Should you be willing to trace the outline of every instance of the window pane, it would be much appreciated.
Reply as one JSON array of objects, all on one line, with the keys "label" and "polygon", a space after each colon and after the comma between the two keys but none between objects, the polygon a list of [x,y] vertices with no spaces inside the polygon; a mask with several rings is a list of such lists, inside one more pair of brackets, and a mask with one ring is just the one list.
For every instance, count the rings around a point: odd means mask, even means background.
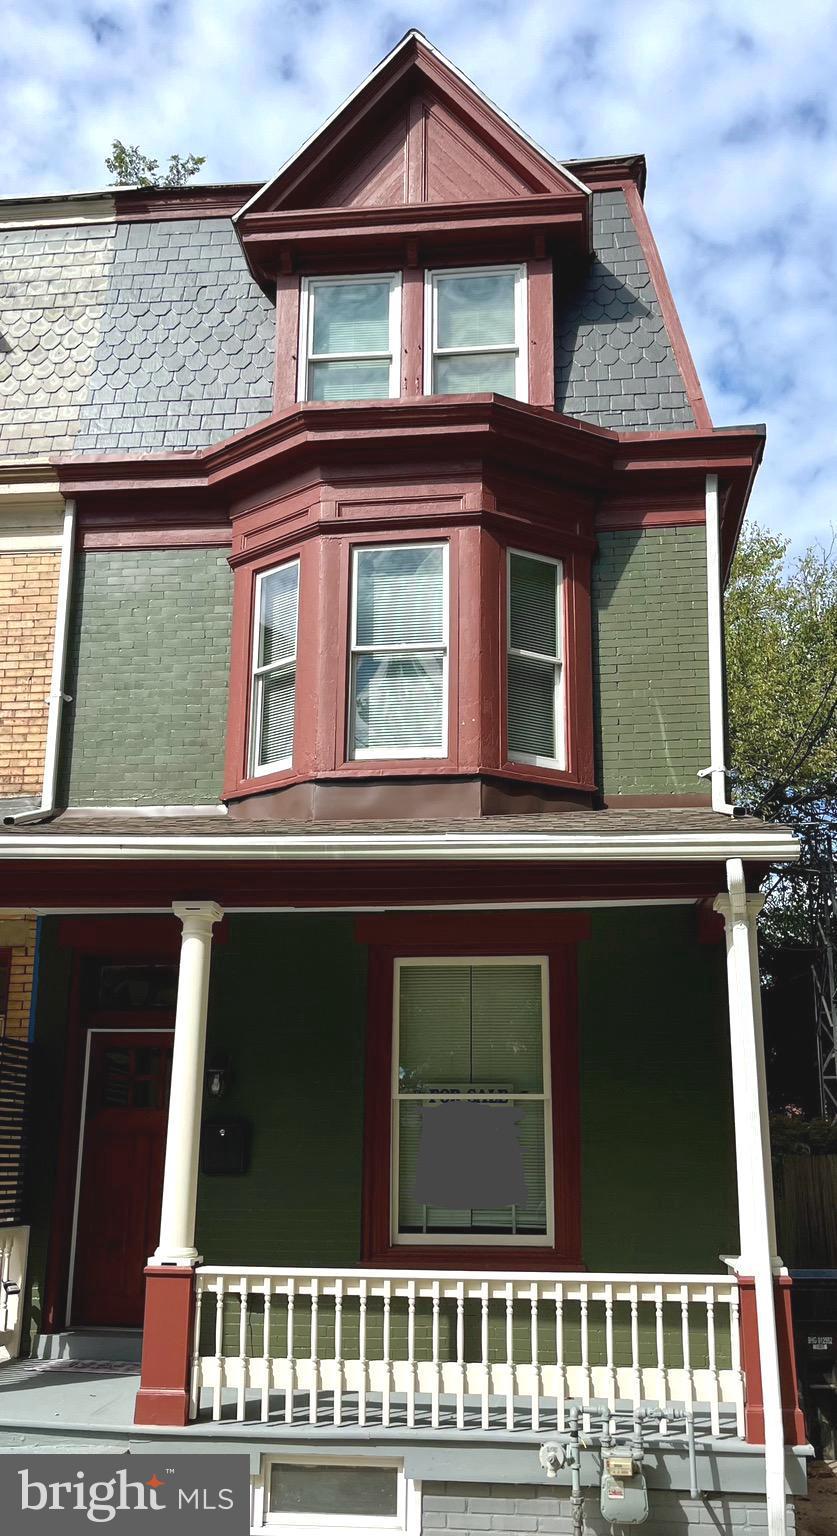
[{"label": "window pane", "polygon": [[395,546],[388,549],[357,552],[357,594],[356,645],[430,644],[443,642],[444,594],[444,561],[442,548],[437,545],[408,548]]},{"label": "window pane", "polygon": [[401,967],[399,986],[399,1092],[408,1093],[472,1084],[525,1093],[543,1091],[542,976],[540,965],[511,964],[499,966],[438,965]]},{"label": "window pane", "polygon": [[389,330],[390,282],[332,283],[317,283],[310,288],[314,311],[311,354],[389,353],[390,349]]},{"label": "window pane", "polygon": [[355,749],[397,750],[410,748],[417,751],[439,749],[443,746],[443,659],[440,655],[426,654],[377,655],[373,654],[356,657],[355,662],[353,741]]},{"label": "window pane", "polygon": [[556,669],[552,663],[509,655],[508,660],[508,737],[510,754],[520,753],[555,758],[557,754],[556,748],[555,695]]},{"label": "window pane", "polygon": [[529,651],[552,657],[559,655],[557,568],[554,564],[512,553],[509,563],[510,599],[510,626],[509,643],[512,648]]},{"label": "window pane", "polygon": [[[422,1104],[403,1100],[399,1105],[399,1231],[403,1233],[434,1232],[543,1235],[547,1229],[544,1102],[446,1104],[427,1107],[444,1111],[438,1122],[426,1121]],[[498,1202],[509,1199],[509,1177],[514,1174],[515,1187],[522,1177],[523,1198],[520,1203],[473,1206],[468,1203],[473,1193],[486,1193],[495,1177]],[[468,1124],[469,1115],[476,1121],[473,1127]],[[439,1183],[434,1188],[434,1169]],[[436,1197],[427,1202],[421,1196]]]},{"label": "window pane", "polygon": [[295,668],[267,675],[257,681],[257,690],[259,697],[260,735],[257,768],[291,758],[293,743],[295,681]]},{"label": "window pane", "polygon": [[512,353],[497,354],[476,354],[459,356],[437,357],[434,363],[434,394],[496,393],[514,396],[516,384],[516,355]]},{"label": "window pane", "polygon": [[394,1518],[397,1514],[397,1469],[369,1467],[296,1466],[287,1464],[274,1464],[271,1469],[268,1510],[272,1513],[315,1515],[335,1515],[372,1518]]},{"label": "window pane", "polygon": [[436,343],[441,349],[494,346],[515,343],[515,274],[506,272],[480,275],[467,275],[439,278],[436,283],[437,327]]},{"label": "window pane", "polygon": [[262,666],[294,655],[296,647],[297,604],[299,567],[295,561],[263,577],[260,586],[260,612],[258,654],[258,665]]},{"label": "window pane", "polygon": [[335,401],[359,399],[384,399],[389,397],[390,368],[387,362],[331,362],[310,364],[308,372],[308,398],[313,401]]}]

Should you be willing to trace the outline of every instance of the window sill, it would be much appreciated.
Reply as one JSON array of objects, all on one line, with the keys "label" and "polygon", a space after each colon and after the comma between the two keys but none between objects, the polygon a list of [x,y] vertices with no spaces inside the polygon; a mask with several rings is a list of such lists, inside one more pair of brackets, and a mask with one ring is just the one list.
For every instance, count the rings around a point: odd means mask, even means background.
[{"label": "window sill", "polygon": [[539,1271],[585,1272],[587,1268],[577,1255],[562,1254],[552,1246],[528,1248],[485,1244],[464,1247],[396,1244],[380,1250],[363,1253],[362,1264],[372,1268],[469,1271],[477,1270],[526,1272]]}]

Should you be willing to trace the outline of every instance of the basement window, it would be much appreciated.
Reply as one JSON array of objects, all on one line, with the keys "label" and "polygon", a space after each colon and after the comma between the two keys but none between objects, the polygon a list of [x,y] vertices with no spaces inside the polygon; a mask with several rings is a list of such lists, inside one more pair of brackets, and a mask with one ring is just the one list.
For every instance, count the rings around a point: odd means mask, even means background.
[{"label": "basement window", "polygon": [[306,278],[302,280],[300,320],[300,356],[298,390],[300,399],[320,402],[396,398],[400,389],[400,274],[387,274],[362,277]]},{"label": "basement window", "polygon": [[425,318],[426,392],[436,395],[498,393],[524,400],[528,399],[526,329],[527,301],[525,265],[451,269],[429,272],[426,279]]},{"label": "basement window", "polygon": [[350,1464],[312,1457],[301,1460],[271,1459],[266,1466],[260,1491],[263,1514],[255,1526],[278,1526],[289,1532],[303,1532],[308,1536],[320,1531],[333,1532],[400,1532],[410,1536],[419,1529],[420,1492],[418,1486],[405,1476],[402,1466],[394,1462],[356,1461]]},{"label": "basement window", "polygon": [[258,575],[255,593],[250,745],[251,771],[255,776],[291,766],[293,749],[299,576],[299,560],[294,560]]}]

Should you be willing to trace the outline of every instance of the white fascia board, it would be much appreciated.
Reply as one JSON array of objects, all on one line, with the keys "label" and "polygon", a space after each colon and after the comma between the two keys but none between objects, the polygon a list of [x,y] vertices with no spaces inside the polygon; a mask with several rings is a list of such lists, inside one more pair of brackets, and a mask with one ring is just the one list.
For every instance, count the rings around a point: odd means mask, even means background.
[{"label": "white fascia board", "polygon": [[274,186],[303,154],[391,62],[413,38],[418,40],[448,69],[473,91],[499,118],[544,159],[568,178],[580,191],[589,197],[590,189],[562,163],[542,147],[417,29],[410,29],[396,45],[284,163],[274,176],[233,216],[233,223],[237,223],[248,211],[255,202]]},{"label": "white fascia board", "polygon": [[33,834],[0,836],[0,860],[183,860],[333,860],[353,862],[413,860],[501,862],[521,861],[554,862],[682,862],[737,859],[772,863],[799,859],[798,841],[784,829],[737,835],[732,827],[729,833],[644,834],[631,837],[602,834],[370,834],[244,835],[240,837],[111,835]]}]

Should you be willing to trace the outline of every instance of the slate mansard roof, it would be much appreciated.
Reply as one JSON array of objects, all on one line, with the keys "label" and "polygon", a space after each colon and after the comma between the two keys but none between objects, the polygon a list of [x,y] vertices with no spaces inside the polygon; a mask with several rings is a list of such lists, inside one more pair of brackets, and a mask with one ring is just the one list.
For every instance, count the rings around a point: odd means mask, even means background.
[{"label": "slate mansard roof", "polygon": [[[179,450],[209,446],[271,414],[275,339],[275,308],[250,273],[229,213],[188,217],[202,189],[191,187],[181,200],[183,217],[132,215],[132,194],[56,205],[40,223],[27,218],[26,203],[0,205],[0,460],[32,460],[68,452]],[[579,274],[559,272],[556,287],[556,409],[572,417],[627,431],[693,428],[695,420],[654,281],[624,190],[592,191],[593,258]],[[98,215],[85,222],[90,206]]]}]

